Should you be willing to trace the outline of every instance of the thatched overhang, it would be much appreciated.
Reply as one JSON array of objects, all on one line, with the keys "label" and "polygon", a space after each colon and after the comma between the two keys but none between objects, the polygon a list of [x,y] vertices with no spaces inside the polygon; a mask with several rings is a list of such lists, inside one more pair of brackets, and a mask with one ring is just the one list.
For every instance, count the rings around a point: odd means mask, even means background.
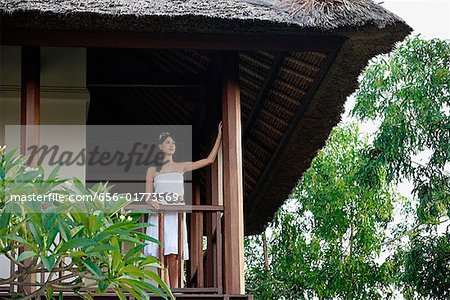
[{"label": "thatched overhang", "polygon": [[[248,0],[230,0],[224,1],[204,0],[166,1],[86,0],[34,1],[2,0],[0,4],[1,18],[1,45],[79,46],[106,48],[90,50],[91,59],[109,57],[119,62],[107,74],[130,72],[137,67],[153,71],[156,66],[162,73],[182,75],[189,85],[206,80],[213,56],[203,50],[238,50],[240,59],[240,77],[242,110],[245,230],[247,235],[260,232],[285,200],[326,139],[332,128],[339,122],[345,100],[357,87],[357,77],[370,58],[378,54],[388,52],[396,42],[401,40],[412,30],[403,21],[380,6],[368,0],[320,0],[297,1],[307,4],[294,15],[287,11],[293,8],[284,8],[274,5],[277,1]],[[163,103],[170,103],[170,107],[179,107],[176,114],[151,120],[155,123],[192,124],[198,119],[199,106],[195,103],[202,91],[191,88],[187,91],[163,88],[145,89],[123,87],[107,96],[123,99],[114,103],[116,112],[132,111],[139,116],[145,109],[159,107],[164,113]],[[95,105],[103,99],[106,92],[95,79],[95,70],[90,83],[92,111],[95,117]],[[130,122],[145,124],[145,117],[132,119],[121,119],[123,123]],[[145,56],[147,63],[142,65],[142,60],[132,63],[133,59]],[[107,123],[108,119],[100,120],[99,113],[95,119],[99,123]],[[142,48],[128,51],[109,48]],[[132,106],[126,99],[135,99]],[[153,103],[138,100],[153,99]],[[168,51],[147,48],[173,49]]]}]

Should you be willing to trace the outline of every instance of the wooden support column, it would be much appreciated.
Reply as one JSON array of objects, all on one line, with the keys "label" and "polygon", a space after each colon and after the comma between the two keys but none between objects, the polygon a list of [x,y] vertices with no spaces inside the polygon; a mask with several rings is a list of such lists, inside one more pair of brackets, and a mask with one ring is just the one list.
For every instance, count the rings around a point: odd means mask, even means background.
[{"label": "wooden support column", "polygon": [[[190,287],[204,287],[203,274],[203,248],[202,250],[203,240],[202,238],[203,234],[203,212],[192,212],[190,232],[191,238],[191,250],[190,254],[191,258],[190,267],[190,278],[191,282]],[[193,184],[193,192],[192,205],[200,205],[200,189],[198,184]],[[195,279],[195,286],[191,286],[194,284],[193,279]]]},{"label": "wooden support column", "polygon": [[[207,247],[206,251],[204,267],[205,269],[204,273],[205,287],[214,287],[214,264],[213,239],[214,229],[212,224],[213,220],[214,214],[205,214],[204,219],[207,242]],[[213,168],[208,168],[206,171],[206,187],[205,185],[206,193],[206,205],[212,205],[212,178],[211,169]]]},{"label": "wooden support column", "polygon": [[[221,118],[219,114],[221,101],[220,100],[221,94],[219,78],[218,64],[219,52],[208,53],[210,59],[209,66],[207,71],[208,75],[206,102],[206,123],[207,133],[209,137],[208,143],[209,149],[212,149],[217,137],[217,126]],[[205,258],[205,286],[210,287],[217,287],[222,294],[221,286],[219,289],[218,273],[216,267],[218,263],[217,256],[217,235],[216,231],[217,215],[221,216],[221,212],[210,214],[205,214],[205,227],[207,238],[207,250]],[[218,198],[218,182],[217,177],[219,156],[208,169],[207,167],[206,186],[206,203],[212,205],[219,205]]]},{"label": "wooden support column", "polygon": [[[39,146],[39,131],[38,127],[32,125],[40,125],[40,51],[39,47],[22,47],[21,54],[21,133],[21,154],[27,154],[28,147],[35,145]],[[35,161],[31,164],[34,165]]]},{"label": "wooden support column", "polygon": [[[218,289],[219,294],[223,293],[223,247],[222,222],[222,213],[218,211],[215,215],[214,221],[212,224],[216,231],[216,238],[214,250],[214,284]],[[216,205],[223,205],[223,150],[222,152],[223,146],[221,145],[218,152],[217,161],[212,167],[212,188],[212,202]]]},{"label": "wooden support column", "polygon": [[244,294],[244,246],[243,239],[244,235],[243,202],[242,148],[241,147],[241,118],[240,99],[238,53],[233,51],[225,51],[222,56],[222,105],[223,127],[223,180],[224,224],[224,253],[223,257],[224,261],[224,286],[226,294]]},{"label": "wooden support column", "polygon": [[[24,155],[28,154],[28,148],[34,145],[39,146],[39,135],[40,115],[40,47],[22,47],[21,50],[21,138],[21,145],[20,149],[22,154]],[[31,274],[30,276],[23,278],[24,277],[19,278],[19,281],[29,283],[35,283],[37,278],[36,274]],[[35,290],[35,287],[30,286],[26,286],[22,288],[19,287],[19,292],[29,293]],[[37,156],[30,162],[30,166],[35,166],[37,161]],[[31,259],[26,259],[23,263],[26,267],[31,261]],[[18,252],[22,252],[28,250],[24,247],[21,247]]]}]

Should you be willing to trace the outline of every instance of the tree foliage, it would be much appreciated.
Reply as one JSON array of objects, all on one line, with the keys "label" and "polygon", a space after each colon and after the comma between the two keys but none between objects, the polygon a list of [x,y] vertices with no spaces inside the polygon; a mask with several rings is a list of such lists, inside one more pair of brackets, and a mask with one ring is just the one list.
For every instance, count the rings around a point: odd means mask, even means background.
[{"label": "tree foliage", "polygon": [[[413,194],[418,203],[416,229],[410,236],[410,244],[405,248],[399,249],[398,258],[404,269],[399,275],[400,284],[404,284],[405,291],[417,291],[417,296],[410,292],[404,294],[409,298],[426,297],[437,299],[448,299],[450,295],[450,251],[448,226],[445,236],[437,236],[438,225],[449,221],[450,213],[450,42],[436,39],[427,41],[415,35],[409,38],[386,56],[380,56],[373,61],[362,74],[359,88],[356,93],[357,101],[353,113],[362,120],[378,121],[380,125],[370,149],[366,154],[369,168],[385,167],[388,172],[388,180],[394,182],[409,180],[414,185]],[[420,156],[428,158],[423,161],[417,161]]]},{"label": "tree foliage", "polygon": [[[394,264],[390,261],[378,261],[382,245],[387,238],[385,234],[386,228],[392,219],[393,203],[399,199],[386,181],[386,172],[382,169],[378,169],[379,184],[376,188],[355,180],[366,162],[360,154],[365,149],[367,142],[359,137],[357,125],[349,125],[335,128],[325,146],[317,155],[291,195],[293,210],[281,209],[277,214],[271,227],[272,233],[269,245],[270,261],[268,270],[261,268],[261,263],[249,262],[250,266],[247,273],[248,290],[262,299],[311,299],[315,297],[322,299],[378,299],[383,295],[391,292],[391,283],[394,272]],[[247,241],[256,245],[256,238]]]},{"label": "tree foliage", "polygon": [[[440,217],[450,214],[450,181],[444,167],[449,168],[450,154],[450,42],[435,39],[428,41],[416,36],[409,38],[390,53],[374,59],[361,75],[360,86],[355,95],[357,100],[353,114],[362,120],[380,121],[380,125],[373,142],[369,157],[371,164],[387,168],[388,179],[395,181],[407,179],[412,181],[419,204],[417,214],[420,222],[439,222]],[[422,154],[430,157],[427,162],[418,163],[416,156]]]},{"label": "tree foliage", "polygon": [[[414,35],[397,46],[391,53],[374,58],[360,76],[360,88],[355,93],[357,101],[352,114],[361,120],[380,124],[371,142],[359,139],[357,127],[338,127],[334,129],[325,147],[319,153],[293,192],[291,201],[280,210],[267,231],[273,235],[269,243],[269,266],[262,263],[261,236],[247,237],[247,289],[259,299],[310,299],[315,296],[321,299],[389,299],[395,291],[401,290],[405,299],[448,299],[450,295],[450,224],[442,231],[442,226],[449,223],[450,211],[450,42],[441,40],[426,40]],[[405,211],[414,209],[413,224],[395,224],[393,238],[387,240],[387,228],[392,218],[392,209],[398,198],[391,186],[408,180],[413,186],[413,199],[402,201]],[[385,260],[377,259],[385,244],[396,250]]]}]

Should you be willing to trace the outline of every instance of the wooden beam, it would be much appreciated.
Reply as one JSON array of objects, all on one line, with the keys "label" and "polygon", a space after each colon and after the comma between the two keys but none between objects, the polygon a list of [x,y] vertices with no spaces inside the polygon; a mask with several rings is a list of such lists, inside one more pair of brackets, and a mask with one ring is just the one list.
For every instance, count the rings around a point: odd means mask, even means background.
[{"label": "wooden beam", "polygon": [[[28,154],[28,147],[35,145],[39,146],[39,130],[37,126],[40,125],[40,51],[39,47],[22,47],[21,52],[21,132],[21,152],[23,155]],[[31,163],[35,164],[36,160]]]},{"label": "wooden beam", "polygon": [[[210,150],[213,146],[217,136],[217,127],[219,120],[220,91],[218,77],[218,62],[219,53],[215,51],[200,50],[203,55],[209,57],[209,63],[207,71],[208,77],[205,101],[205,108],[206,112],[204,123],[202,124],[203,134],[205,138],[204,142]],[[214,233],[216,229],[216,214],[205,214],[204,220],[207,239],[207,249],[205,257],[205,270],[204,274],[205,286],[210,287],[217,287],[217,279],[218,275],[215,271],[215,263],[217,260],[217,243],[214,238]],[[206,196],[206,204],[211,205],[218,205],[216,193],[217,193],[217,180],[214,180],[214,175],[217,170],[217,165],[218,157],[210,167],[206,169],[206,184],[205,188]]]},{"label": "wooden beam", "polygon": [[[205,267],[204,275],[204,279],[205,287],[214,287],[214,257],[213,246],[214,248],[213,239],[213,235],[214,231],[213,226],[213,218],[214,214],[207,214],[204,218],[205,231],[206,235],[207,246],[205,258],[204,269]],[[210,205],[212,204],[212,178],[211,169],[213,168],[208,168],[206,171],[206,184],[205,188],[206,192],[206,203]]]},{"label": "wooden beam", "polygon": [[243,202],[242,148],[241,141],[241,117],[240,100],[239,77],[239,64],[237,52],[224,52],[222,56],[222,105],[223,127],[223,152],[224,156],[223,175],[224,182],[223,187],[224,215],[224,225],[223,229],[224,239],[224,283],[225,293],[230,294],[244,294],[244,245],[243,241],[244,233]]},{"label": "wooden beam", "polygon": [[[40,104],[40,47],[22,47],[21,52],[21,137],[21,142],[20,146],[21,154],[25,155],[29,154],[29,147],[34,146],[39,146]],[[37,279],[37,274],[32,274],[27,277],[20,277],[18,281],[29,283],[34,283]],[[34,291],[36,287],[30,286],[18,286],[18,292],[24,292],[28,294]],[[38,157],[35,155],[33,160],[28,162],[30,166],[36,166],[36,162],[38,161]],[[32,259],[26,259],[23,263],[25,266],[31,263]],[[19,248],[19,253],[26,251],[26,247]]]},{"label": "wooden beam", "polygon": [[2,45],[49,46],[78,47],[136,48],[153,48],[166,49],[170,48],[232,50],[275,50],[286,51],[290,50],[327,52],[337,50],[346,38],[341,36],[323,35],[285,35],[267,34],[261,35],[251,34],[202,34],[170,33],[159,34],[151,33],[110,31],[112,32],[84,31],[43,30],[9,29],[2,28],[0,39]]},{"label": "wooden beam", "polygon": [[[221,270],[222,262],[221,258],[222,246],[222,241],[221,229],[218,225],[221,221],[222,213],[207,214],[208,218],[206,224],[208,246],[206,258],[207,262],[205,269],[205,276],[208,286],[213,286],[218,288],[222,294],[222,274]],[[208,85],[207,112],[207,126],[209,130],[208,134],[209,140],[209,147],[213,146],[217,137],[217,126],[220,119],[220,107],[221,103],[220,98],[221,93],[219,77],[219,53],[214,51],[214,57],[211,58],[211,64],[214,64],[211,74],[211,79]],[[219,166],[222,162],[221,157],[221,153],[218,153],[216,159],[208,170],[207,183],[207,192],[209,204],[214,205],[219,205],[219,195],[222,191],[219,185]]]},{"label": "wooden beam", "polygon": [[[203,273],[203,252],[202,248],[203,220],[203,216],[201,212],[197,212],[193,211],[191,215],[190,238],[191,249],[190,254],[190,269],[189,274],[191,279],[196,278],[197,287],[204,287],[199,284],[203,282],[201,277]],[[199,205],[201,200],[200,195],[200,189],[198,184],[192,184],[192,202],[194,206]]]},{"label": "wooden beam", "polygon": [[164,243],[164,213],[159,212],[161,213],[158,213],[158,240],[160,241],[161,245],[158,246],[158,258],[162,267],[158,272],[159,276],[163,279],[166,284],[169,286],[170,282],[166,282],[166,278],[165,273],[167,271],[166,269],[164,257],[164,246],[160,246],[165,244]]},{"label": "wooden beam", "polygon": [[214,268],[215,277],[214,284],[218,287],[219,294],[223,294],[223,239],[222,230],[223,226],[222,225],[223,219],[221,213],[216,213],[216,229],[215,234],[216,238],[214,250],[215,255]]},{"label": "wooden beam", "polygon": [[246,143],[251,130],[257,117],[267,98],[269,92],[273,85],[273,83],[279,72],[282,65],[287,54],[286,52],[280,52],[276,57],[271,67],[259,92],[258,96],[245,124],[243,138],[244,143]]},{"label": "wooden beam", "polygon": [[[184,236],[188,233],[184,232],[184,229],[185,215],[183,212],[179,212],[178,215],[178,287],[175,288],[183,288],[184,286],[184,254],[186,250],[185,248],[184,250]],[[176,287],[171,287],[174,288]]]}]

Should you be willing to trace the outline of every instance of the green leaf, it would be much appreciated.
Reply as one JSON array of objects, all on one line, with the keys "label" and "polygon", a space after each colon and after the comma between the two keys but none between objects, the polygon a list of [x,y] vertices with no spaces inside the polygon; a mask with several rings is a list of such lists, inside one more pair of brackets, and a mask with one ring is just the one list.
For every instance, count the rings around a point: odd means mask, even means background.
[{"label": "green leaf", "polygon": [[113,288],[113,289],[116,293],[120,300],[127,300],[127,298],[120,287],[118,288]]},{"label": "green leaf", "polygon": [[[161,296],[162,298],[167,299],[167,295],[159,288],[147,282],[133,279],[123,279],[123,281],[128,283],[131,285],[143,288],[156,294],[157,295]],[[156,276],[155,278],[159,278],[159,280],[162,284],[163,288],[165,286],[167,291],[168,291],[168,295],[172,295],[172,293],[170,292],[160,278]]]},{"label": "green leaf", "polygon": [[140,300],[144,299],[147,300],[149,299],[149,295],[143,290],[136,286],[131,283],[126,282],[126,279],[121,279],[122,282],[121,287],[122,287],[128,291],[133,297]]},{"label": "green leaf", "polygon": [[41,255],[40,257],[45,268],[50,272],[53,268],[56,262],[55,255],[45,256]]},{"label": "green leaf", "polygon": [[17,236],[10,234],[6,234],[8,235],[1,236],[1,238],[12,240],[17,242],[21,244],[22,245],[27,246],[27,247],[36,251],[37,251],[37,247],[33,244],[29,242],[23,238],[19,236]]},{"label": "green leaf", "polygon": [[52,180],[57,178],[57,176],[61,168],[61,165],[57,165],[51,172],[48,177],[48,179]]},{"label": "green leaf", "polygon": [[145,275],[145,273],[140,269],[133,265],[128,265],[121,269],[119,273],[118,274],[120,275],[126,273],[133,277],[144,277]]},{"label": "green leaf", "polygon": [[85,252],[88,253],[102,252],[111,251],[118,251],[120,250],[119,247],[110,245],[96,245],[96,246],[88,248]]},{"label": "green leaf", "polygon": [[175,299],[171,291],[158,275],[153,272],[149,270],[143,270],[143,271],[147,277],[148,278],[152,279],[156,282],[162,287],[166,294],[170,296],[171,299]]},{"label": "green leaf", "polygon": [[33,251],[25,251],[21,253],[20,254],[17,259],[17,262],[22,262],[22,261],[32,257],[38,256],[36,255],[38,254]]},{"label": "green leaf", "polygon": [[127,252],[124,258],[124,260],[126,260],[132,257],[141,252],[141,250],[146,246],[144,245],[137,245]]},{"label": "green leaf", "polygon": [[10,219],[11,219],[11,213],[3,212],[2,211],[0,218],[0,229],[3,229],[8,227]]},{"label": "green leaf", "polygon": [[98,283],[99,290],[102,292],[105,292],[109,286],[109,282],[105,280],[99,280]]},{"label": "green leaf", "polygon": [[86,267],[89,271],[90,272],[98,278],[100,278],[102,277],[102,273],[100,267],[93,262],[89,259],[85,259],[87,260],[83,260],[82,262]]},{"label": "green leaf", "polygon": [[60,234],[61,234],[62,240],[66,242],[69,241],[70,238],[72,238],[72,234],[69,227],[67,225],[63,220],[59,220],[58,222],[58,226]]},{"label": "green leaf", "polygon": [[57,247],[57,253],[63,253],[69,250],[76,248],[81,248],[94,245],[97,245],[97,242],[95,240],[87,238],[76,238],[67,242],[60,244],[59,250]]},{"label": "green leaf", "polygon": [[38,228],[36,224],[32,221],[31,220],[28,224],[33,237],[35,242],[42,248],[44,248],[44,241],[41,234],[40,233]]},{"label": "green leaf", "polygon": [[73,183],[75,188],[83,195],[91,195],[91,193],[85,188],[83,183],[77,178],[74,177],[72,180]]},{"label": "green leaf", "polygon": [[[120,250],[116,250],[112,251],[112,268],[117,271],[118,267],[122,261],[122,258]],[[113,237],[111,240],[111,245],[117,248],[118,249],[120,249],[119,243],[118,242],[117,237]]]}]

